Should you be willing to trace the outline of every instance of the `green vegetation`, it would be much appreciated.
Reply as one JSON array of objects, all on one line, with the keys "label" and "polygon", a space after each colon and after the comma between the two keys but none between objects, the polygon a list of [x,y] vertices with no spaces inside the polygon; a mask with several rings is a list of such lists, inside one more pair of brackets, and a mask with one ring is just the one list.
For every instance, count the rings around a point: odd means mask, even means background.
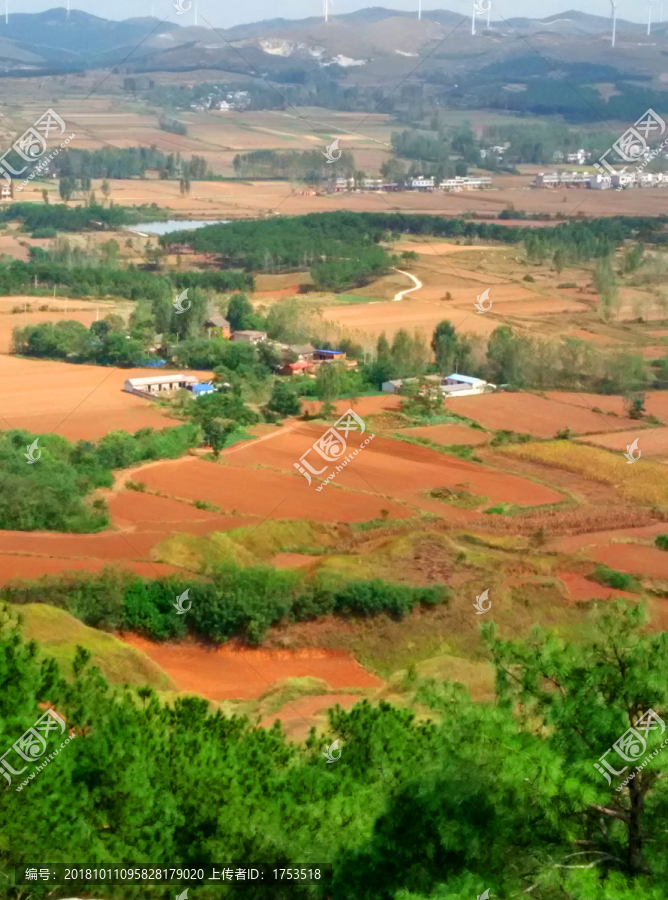
[{"label": "green vegetation", "polygon": [[604,565],[597,565],[594,570],[594,578],[600,583],[618,590],[622,590],[637,593],[642,592],[642,587],[636,578],[629,574],[612,569]]},{"label": "green vegetation", "polygon": [[168,218],[169,210],[159,208],[157,204],[134,207],[114,206],[103,207],[93,203],[85,206],[69,207],[63,204],[41,204],[30,202],[8,204],[0,210],[0,223],[20,220],[26,231],[33,232],[39,228],[53,227],[59,231],[78,232],[91,230],[114,229],[143,222]]},{"label": "green vegetation", "polygon": [[186,162],[179,153],[165,154],[153,145],[149,147],[107,147],[91,150],[68,148],[55,157],[49,166],[59,177],[90,178],[110,178],[117,179],[144,178],[147,170],[157,170],[161,178],[170,179],[181,177],[184,171],[188,172],[192,180],[203,180],[209,176],[208,165],[204,158],[193,155],[190,162]]},{"label": "green vegetation", "polygon": [[[224,641],[239,634],[252,643],[260,643],[269,627],[283,621],[304,621],[331,614],[362,616],[385,614],[401,619],[416,606],[442,604],[447,598],[447,590],[443,586],[419,587],[389,583],[381,579],[340,581],[323,575],[309,581],[301,572],[262,566],[240,567],[229,561],[215,567],[207,580],[185,582],[176,578],[144,579],[134,575],[105,572],[93,575],[79,573],[8,586],[0,589],[0,598],[12,603],[43,603],[65,609],[87,625],[108,630],[130,630],[158,640],[181,638],[188,632],[216,641]],[[187,599],[193,604],[186,617],[174,613],[175,600],[187,590]]]},{"label": "green vegetation", "polygon": [[[668,717],[668,684],[656,675],[668,667],[667,635],[648,633],[643,608],[617,603],[596,614],[592,639],[567,646],[555,635],[536,630],[529,640],[503,640],[489,624],[484,630],[487,655],[496,671],[496,703],[473,703],[460,685],[442,680],[453,667],[431,666],[434,681],[404,679],[403,691],[428,717],[384,703],[362,702],[348,712],[332,709],[326,734],[311,734],[306,744],[287,743],[279,728],[261,729],[245,718],[210,711],[206,700],[190,696],[165,705],[150,688],[113,689],[89,663],[89,654],[81,648],[71,668],[43,664],[4,610],[0,647],[0,740],[7,749],[51,706],[77,735],[38,778],[29,763],[24,773],[8,776],[7,805],[21,810],[4,817],[2,858],[4,871],[42,857],[54,862],[72,858],[84,864],[145,866],[169,858],[169,865],[190,867],[194,861],[225,860],[234,868],[260,859],[270,868],[312,862],[334,864],[332,888],[291,887],[288,896],[367,900],[438,897],[465,900],[489,890],[492,897],[519,897],[530,886],[536,900],[661,900],[668,871],[663,836],[666,823],[666,761],[657,727],[647,732],[648,761],[634,771],[613,751],[608,761],[623,772],[610,783],[593,765],[648,708]],[[321,754],[335,738],[341,741],[342,757],[329,766]],[[128,888],[101,885],[95,895],[115,900],[127,896]],[[220,897],[219,883],[196,888],[202,900]],[[250,900],[269,897],[265,887],[247,886]],[[27,892],[7,886],[8,897],[18,898]],[[49,735],[47,754],[61,739]],[[21,771],[15,751],[7,758]],[[279,886],[270,896],[288,897]]]},{"label": "green vegetation", "polygon": [[187,126],[181,121],[177,119],[162,115],[159,120],[159,128],[164,131],[176,134],[183,136],[187,135]]},{"label": "green vegetation", "polygon": [[668,550],[668,534],[663,534],[657,536],[655,540],[655,546],[660,549],[664,550]]},{"label": "green vegetation", "polygon": [[[255,177],[278,179],[287,179],[298,182],[317,183],[332,177],[331,167],[323,157],[322,150],[293,151],[258,150],[235,156],[233,162],[234,172],[242,178]],[[354,157],[350,151],[342,151],[336,165],[336,175],[354,177],[356,171]]]},{"label": "green vegetation", "polygon": [[482,495],[476,495],[463,488],[453,489],[445,487],[430,489],[426,494],[429,498],[441,501],[450,505],[466,509],[476,509],[489,499]]},{"label": "green vegetation", "polygon": [[[146,460],[178,457],[200,442],[199,430],[195,425],[188,424],[155,432],[152,428],[141,429],[133,435],[123,431],[111,432],[98,442],[80,441],[74,444],[55,434],[35,435],[22,430],[0,432],[0,529],[27,531],[35,530],[86,533],[99,531],[109,525],[106,503],[100,498],[87,502],[87,495],[96,488],[113,485],[112,469],[127,467]],[[29,463],[28,455],[36,461]]]}]

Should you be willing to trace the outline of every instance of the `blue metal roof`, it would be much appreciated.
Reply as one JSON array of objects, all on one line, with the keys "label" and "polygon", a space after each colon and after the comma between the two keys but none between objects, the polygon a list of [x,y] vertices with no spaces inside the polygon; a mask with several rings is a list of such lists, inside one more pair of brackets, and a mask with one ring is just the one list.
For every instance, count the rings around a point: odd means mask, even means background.
[{"label": "blue metal roof", "polygon": [[214,390],[213,386],[209,383],[202,383],[193,385],[191,389],[193,394],[201,394],[213,392]]}]

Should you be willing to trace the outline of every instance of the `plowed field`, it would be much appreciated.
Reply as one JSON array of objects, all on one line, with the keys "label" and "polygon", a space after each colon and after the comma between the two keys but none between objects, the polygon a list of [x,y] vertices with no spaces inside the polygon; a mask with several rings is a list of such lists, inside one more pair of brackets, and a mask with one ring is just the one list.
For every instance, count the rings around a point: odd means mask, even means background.
[{"label": "plowed field", "polygon": [[210,647],[193,642],[167,643],[155,643],[134,635],[124,635],[123,639],[132,646],[141,650],[165,671],[178,690],[197,693],[214,700],[237,699],[257,699],[271,685],[289,678],[310,676],[324,680],[335,690],[357,687],[366,688],[381,687],[382,681],[364,669],[350,656],[342,651],[307,649],[295,651],[279,650],[242,649],[232,644]]},{"label": "plowed field", "polygon": [[[594,412],[585,406],[560,402],[525,393],[495,393],[467,397],[446,399],[445,406],[460,415],[470,417],[489,429],[509,429],[519,432],[529,433],[537,437],[555,437],[557,430],[569,428],[574,434],[600,433],[633,428],[633,420],[621,416],[613,417]],[[608,398],[598,397],[598,405],[602,410]]]}]

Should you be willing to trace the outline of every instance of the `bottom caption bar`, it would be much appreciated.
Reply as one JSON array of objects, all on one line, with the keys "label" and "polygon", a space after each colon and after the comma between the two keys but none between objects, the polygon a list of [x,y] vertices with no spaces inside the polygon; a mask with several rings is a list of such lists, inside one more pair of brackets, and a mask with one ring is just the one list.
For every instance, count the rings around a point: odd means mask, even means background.
[{"label": "bottom caption bar", "polygon": [[133,884],[207,884],[215,882],[233,882],[237,885],[247,884],[282,885],[288,883],[330,885],[332,878],[332,864],[313,864],[278,868],[274,865],[261,865],[238,867],[219,865],[207,865],[187,867],[155,866],[94,866],[59,864],[43,865],[15,867],[15,885],[47,884],[61,886],[74,885],[78,886],[108,884],[112,885]]}]

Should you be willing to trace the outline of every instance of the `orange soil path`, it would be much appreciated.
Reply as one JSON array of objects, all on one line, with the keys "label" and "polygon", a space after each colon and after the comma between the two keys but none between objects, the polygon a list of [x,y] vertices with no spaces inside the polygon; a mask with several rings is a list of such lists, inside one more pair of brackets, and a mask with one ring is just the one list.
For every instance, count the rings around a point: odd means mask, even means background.
[{"label": "orange soil path", "polygon": [[209,647],[194,642],[154,643],[131,633],[120,636],[126,643],[143,651],[166,672],[178,690],[198,693],[212,700],[240,699],[249,700],[259,698],[271,685],[289,678],[310,676],[324,680],[335,690],[355,687],[372,688],[381,686],[383,682],[376,676],[368,672],[345,652],[312,648],[296,651],[279,650],[241,649],[233,643]]}]

